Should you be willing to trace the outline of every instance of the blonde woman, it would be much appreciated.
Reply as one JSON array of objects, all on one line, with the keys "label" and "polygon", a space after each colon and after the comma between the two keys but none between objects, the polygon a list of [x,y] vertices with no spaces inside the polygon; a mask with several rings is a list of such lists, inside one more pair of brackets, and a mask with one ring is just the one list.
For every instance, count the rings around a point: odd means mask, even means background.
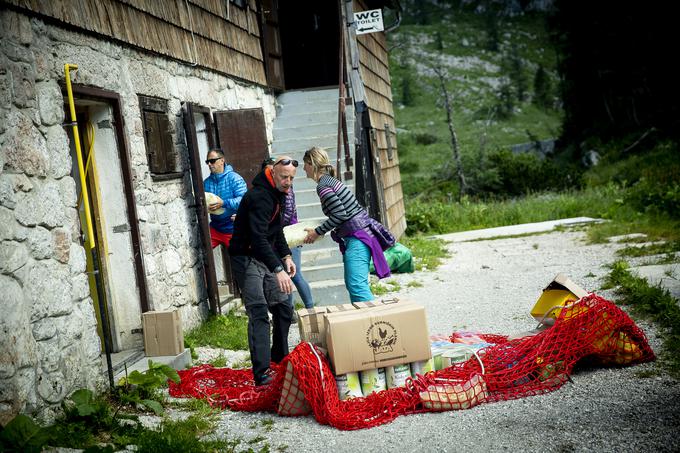
[{"label": "blonde woman", "polygon": [[331,237],[339,244],[343,257],[345,284],[352,302],[373,300],[374,296],[371,292],[368,279],[370,262],[372,257],[379,279],[390,275],[389,267],[382,252],[395,244],[395,238],[383,225],[369,217],[366,211],[359,203],[354,195],[342,182],[335,178],[335,171],[329,160],[326,151],[318,147],[314,147],[306,151],[303,159],[306,176],[317,182],[317,193],[320,199],[323,213],[328,217],[322,224],[313,229],[307,229],[308,234],[303,242],[312,243],[330,231]]}]

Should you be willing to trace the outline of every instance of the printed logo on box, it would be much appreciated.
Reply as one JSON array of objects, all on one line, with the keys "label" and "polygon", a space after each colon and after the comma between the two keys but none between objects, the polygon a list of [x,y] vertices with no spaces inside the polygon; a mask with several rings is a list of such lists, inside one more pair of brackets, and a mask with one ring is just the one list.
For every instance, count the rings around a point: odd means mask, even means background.
[{"label": "printed logo on box", "polygon": [[397,339],[397,332],[393,325],[386,321],[377,321],[369,326],[366,335],[366,342],[373,350],[374,354],[379,354],[392,352]]}]

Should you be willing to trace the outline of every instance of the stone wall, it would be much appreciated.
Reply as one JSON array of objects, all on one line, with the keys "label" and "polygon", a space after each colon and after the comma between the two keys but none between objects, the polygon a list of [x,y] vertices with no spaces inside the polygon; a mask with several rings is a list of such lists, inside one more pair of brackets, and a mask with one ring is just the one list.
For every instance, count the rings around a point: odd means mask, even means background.
[{"label": "stone wall", "polygon": [[[153,181],[149,173],[138,101],[138,94],[168,99],[174,130],[173,137],[184,171],[189,167],[181,117],[181,102],[188,101],[214,109],[263,108],[271,142],[271,122],[275,114],[274,97],[260,87],[246,85],[211,72],[174,62],[46,23],[10,10],[0,10],[0,244],[0,423],[5,423],[20,411],[50,420],[64,397],[81,387],[96,388],[105,383],[100,357],[101,349],[85,266],[85,249],[81,246],[76,191],[68,140],[64,127],[64,98],[59,84],[64,81],[63,64],[70,63],[79,65],[72,82],[117,92],[122,98],[124,133],[128,142],[151,308],[158,310],[179,308],[185,329],[197,325],[205,316],[207,303],[199,256],[196,224],[189,175],[170,181]],[[134,325],[117,326],[126,331],[120,342],[124,348],[141,345],[140,320],[135,318]]]}]

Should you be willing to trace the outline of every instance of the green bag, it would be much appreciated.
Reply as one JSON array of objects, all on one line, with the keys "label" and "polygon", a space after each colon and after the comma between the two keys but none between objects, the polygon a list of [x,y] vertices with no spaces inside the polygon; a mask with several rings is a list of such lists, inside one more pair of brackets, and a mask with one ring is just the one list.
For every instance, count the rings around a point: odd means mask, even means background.
[{"label": "green bag", "polygon": [[[394,246],[384,251],[385,258],[392,273],[414,273],[415,267],[411,250],[397,241]],[[375,274],[375,268],[373,262],[371,261],[369,270],[371,274]]]}]

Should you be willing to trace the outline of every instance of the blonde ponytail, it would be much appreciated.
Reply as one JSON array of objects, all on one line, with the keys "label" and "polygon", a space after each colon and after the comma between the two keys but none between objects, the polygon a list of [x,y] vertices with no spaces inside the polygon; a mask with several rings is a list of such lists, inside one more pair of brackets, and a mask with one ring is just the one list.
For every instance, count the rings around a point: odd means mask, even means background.
[{"label": "blonde ponytail", "polygon": [[327,153],[323,148],[315,146],[307,150],[304,155],[303,160],[304,162],[312,167],[315,180],[318,180],[322,175],[327,174],[335,178],[335,169],[331,164]]}]

